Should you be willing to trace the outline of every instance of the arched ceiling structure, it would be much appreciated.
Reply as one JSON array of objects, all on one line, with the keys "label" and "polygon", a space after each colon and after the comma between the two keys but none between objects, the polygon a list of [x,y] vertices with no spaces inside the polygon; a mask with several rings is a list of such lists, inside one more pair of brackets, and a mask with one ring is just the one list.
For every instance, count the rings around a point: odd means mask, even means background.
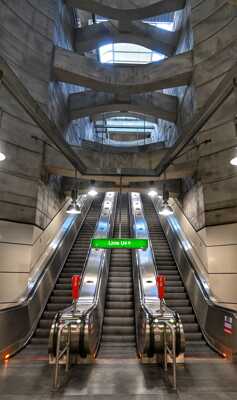
[{"label": "arched ceiling structure", "polygon": [[155,16],[157,16],[178,10],[184,8],[186,0],[137,0],[133,1],[129,0],[66,0],[66,4],[69,6],[93,13],[99,15],[103,16],[110,19],[127,21],[136,20],[140,20]]},{"label": "arched ceiling structure", "polygon": [[179,32],[171,32],[139,21],[122,24],[116,21],[108,21],[104,22],[101,22],[97,24],[89,25],[83,28],[78,28],[76,31],[76,50],[80,53],[87,52],[106,44],[113,42],[114,43],[129,43],[136,44],[165,55],[166,56],[171,56],[176,49]]},{"label": "arched ceiling structure", "polygon": [[[79,15],[86,15],[88,19],[84,18],[81,24],[76,27],[74,40],[75,46],[73,50],[57,47],[55,48],[53,64],[53,75],[56,80],[71,84],[80,86],[80,92],[71,94],[69,98],[69,119],[73,120],[90,116],[95,123],[109,117],[117,118],[117,115],[129,115],[137,118],[155,121],[162,119],[173,125],[178,119],[178,97],[165,94],[169,88],[174,95],[174,88],[190,85],[193,72],[193,55],[191,51],[176,54],[180,31],[167,31],[158,26],[152,26],[147,19],[153,18],[168,18],[167,13],[173,16],[173,12],[184,9],[186,0],[65,0],[66,5],[75,9]],[[150,60],[161,60],[143,65],[108,64],[100,62],[99,49],[103,45],[112,43],[139,45],[163,56]],[[126,169],[125,174],[155,176],[159,169],[144,170],[141,163],[141,168],[135,171],[133,167]],[[113,170],[113,155],[108,152],[107,157],[111,159],[111,170],[116,175],[117,167]],[[122,132],[117,132],[114,136],[116,140]],[[97,166],[97,176],[101,167]],[[165,154],[169,151],[165,148]]]},{"label": "arched ceiling structure", "polygon": [[138,93],[142,93],[169,88],[172,88],[189,84],[192,76],[193,62],[192,52],[187,52],[170,57],[159,62],[145,65],[133,66],[120,66],[103,65],[96,61],[87,57],[79,55],[72,51],[61,48],[56,48],[54,60],[54,73],[55,79],[72,84],[78,85],[98,91],[102,91],[129,95]]},{"label": "arched ceiling structure", "polygon": [[176,122],[178,101],[175,96],[171,96],[158,92],[124,96],[113,94],[115,93],[98,92],[91,90],[87,90],[87,91],[71,94],[69,98],[69,103],[70,117],[72,120],[96,114],[101,114],[115,112],[130,112],[138,114],[151,116],[155,119],[163,119],[172,122]]}]

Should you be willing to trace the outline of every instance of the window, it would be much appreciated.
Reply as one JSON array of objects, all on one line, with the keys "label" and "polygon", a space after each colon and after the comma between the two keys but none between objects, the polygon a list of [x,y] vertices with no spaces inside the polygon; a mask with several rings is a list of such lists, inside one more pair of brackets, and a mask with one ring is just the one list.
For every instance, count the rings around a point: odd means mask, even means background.
[{"label": "window", "polygon": [[99,49],[100,59],[101,63],[108,63],[112,64],[116,63],[125,64],[145,64],[157,61],[164,59],[163,55],[152,51],[146,48],[139,45],[124,43],[113,43],[107,45],[101,46]]}]

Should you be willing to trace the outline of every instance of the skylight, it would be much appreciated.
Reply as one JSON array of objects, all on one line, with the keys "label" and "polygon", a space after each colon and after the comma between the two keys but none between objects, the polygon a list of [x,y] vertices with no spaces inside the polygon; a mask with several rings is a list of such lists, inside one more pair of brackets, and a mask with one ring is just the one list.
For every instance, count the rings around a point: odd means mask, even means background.
[{"label": "skylight", "polygon": [[147,132],[151,133],[153,132],[155,128],[155,124],[151,122],[139,118],[123,116],[118,116],[120,117],[114,117],[108,118],[102,121],[97,121],[95,125],[97,132],[103,133],[104,132],[109,133],[122,132],[129,133],[136,132],[137,134]]},{"label": "skylight", "polygon": [[[100,62],[112,64],[116,63],[125,64],[146,64],[159,61],[165,58],[163,54],[158,53],[139,45],[127,43],[110,43],[99,48]],[[168,31],[174,31],[174,20],[170,21],[163,21],[145,20],[144,22],[156,27],[161,28]],[[96,19],[97,24],[98,23],[107,21],[105,19]]]},{"label": "skylight", "polygon": [[108,63],[112,64],[116,63],[125,64],[145,64],[153,62],[162,60],[164,57],[164,55],[152,51],[146,48],[139,45],[124,43],[114,43],[106,45],[99,47],[100,61],[102,63]]}]

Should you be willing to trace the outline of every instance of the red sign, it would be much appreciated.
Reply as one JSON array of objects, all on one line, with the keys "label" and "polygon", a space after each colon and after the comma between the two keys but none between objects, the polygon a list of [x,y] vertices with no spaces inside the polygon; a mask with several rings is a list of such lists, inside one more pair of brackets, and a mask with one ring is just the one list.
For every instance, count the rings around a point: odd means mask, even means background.
[{"label": "red sign", "polygon": [[164,299],[165,295],[165,284],[166,280],[165,276],[161,276],[161,275],[156,277],[156,282],[157,286],[158,296],[161,301]]},{"label": "red sign", "polygon": [[79,290],[81,278],[80,275],[75,275],[73,276],[72,277],[72,296],[74,301],[77,301],[79,297]]}]

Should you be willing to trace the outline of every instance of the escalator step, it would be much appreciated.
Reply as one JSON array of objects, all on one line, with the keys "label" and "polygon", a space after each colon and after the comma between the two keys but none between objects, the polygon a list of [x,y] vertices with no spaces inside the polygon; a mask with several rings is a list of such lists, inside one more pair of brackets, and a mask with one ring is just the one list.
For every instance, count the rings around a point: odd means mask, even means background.
[{"label": "escalator step", "polygon": [[116,344],[127,343],[134,343],[135,341],[135,335],[119,335],[115,334],[117,335],[102,335],[102,341],[103,343],[105,342],[113,344],[111,345],[113,346],[116,342]]},{"label": "escalator step", "polygon": [[123,326],[121,325],[130,326],[134,326],[134,318],[133,316],[129,317],[124,316],[114,317],[115,316],[111,317],[105,316],[104,319],[104,326],[108,325],[115,326]]},{"label": "escalator step", "polygon": [[126,335],[124,336],[135,334],[135,330],[134,325],[130,326],[110,325],[104,325],[103,328],[103,337],[104,337],[108,335]]},{"label": "escalator step", "polygon": [[105,311],[105,318],[108,317],[125,317],[123,318],[130,317],[134,317],[134,312],[133,308],[127,309],[119,308],[121,309],[115,308],[106,308]]}]

